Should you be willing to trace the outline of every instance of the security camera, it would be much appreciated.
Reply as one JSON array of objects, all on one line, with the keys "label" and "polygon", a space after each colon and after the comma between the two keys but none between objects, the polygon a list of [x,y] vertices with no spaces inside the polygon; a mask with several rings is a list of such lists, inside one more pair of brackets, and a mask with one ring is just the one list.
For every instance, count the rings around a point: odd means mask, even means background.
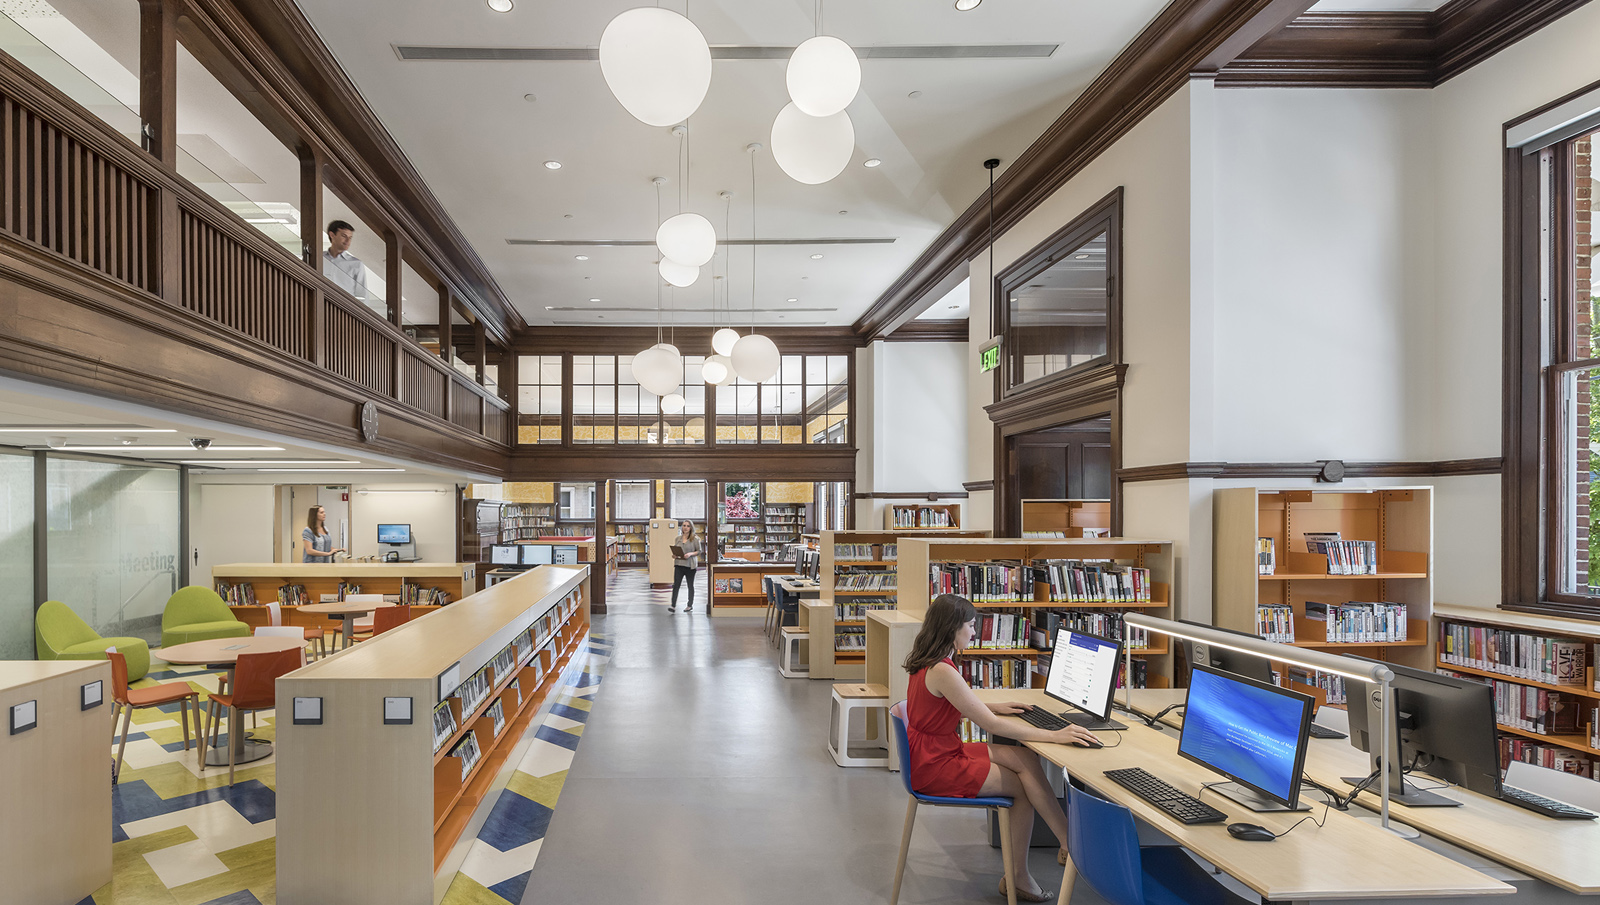
[{"label": "security camera", "polygon": [[137,442],[138,437],[130,436],[118,436],[114,438],[119,444],[126,446],[132,445]]},{"label": "security camera", "polygon": [[190,439],[191,446],[198,450],[204,450],[210,447],[212,440],[208,438],[195,437]]}]

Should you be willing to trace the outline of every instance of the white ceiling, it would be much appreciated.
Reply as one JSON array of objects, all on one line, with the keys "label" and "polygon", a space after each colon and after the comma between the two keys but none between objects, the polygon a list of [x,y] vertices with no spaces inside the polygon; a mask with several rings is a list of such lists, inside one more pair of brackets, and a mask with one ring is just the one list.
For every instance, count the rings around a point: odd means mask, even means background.
[{"label": "white ceiling", "polygon": [[[653,248],[510,246],[506,239],[651,239],[657,222],[654,175],[671,178],[661,195],[666,216],[678,212],[678,138],[633,120],[608,92],[597,62],[403,62],[392,46],[596,47],[606,24],[634,0],[557,4],[520,0],[510,14],[493,13],[482,0],[297,0],[333,53],[530,323],[653,324],[653,314],[592,308],[653,308],[657,289]],[[965,14],[944,0],[835,0],[825,6],[825,29],[855,45],[1059,43],[1048,59],[865,60],[861,93],[850,108],[858,149],[844,174],[822,187],[794,183],[762,152],[757,155],[757,227],[762,238],[893,237],[889,245],[765,247],[760,251],[757,302],[762,323],[843,325],[852,322],[987,185],[982,160],[998,156],[1006,166],[1042,132],[1162,7],[1166,0],[992,0]],[[689,122],[692,171],[687,205],[739,238],[751,236],[749,143],[770,144],[770,122],[787,101],[783,60],[717,61],[708,98]],[[811,0],[699,0],[688,11],[711,44],[792,45],[813,35]],[[740,318],[749,319],[751,251],[736,247],[728,281],[707,279],[669,296],[681,323],[708,323],[713,285],[727,285]],[[884,161],[876,170],[861,166],[871,156]],[[717,197],[724,189],[736,195],[730,205]]]}]

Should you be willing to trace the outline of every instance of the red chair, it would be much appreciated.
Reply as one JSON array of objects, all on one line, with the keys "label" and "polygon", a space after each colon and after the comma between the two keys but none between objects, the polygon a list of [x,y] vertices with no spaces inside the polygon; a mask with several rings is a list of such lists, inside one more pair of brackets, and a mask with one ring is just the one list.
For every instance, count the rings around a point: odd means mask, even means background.
[{"label": "red chair", "polygon": [[373,613],[373,627],[370,634],[356,637],[352,640],[359,641],[368,640],[385,631],[403,625],[411,619],[411,607],[404,605],[394,605],[375,609]]},{"label": "red chair", "polygon": [[[315,627],[303,627],[303,634],[304,639],[315,644],[318,656],[327,656],[327,648],[325,632],[323,628]],[[268,610],[270,627],[280,627],[284,626],[281,604],[277,601],[269,601],[266,605]]]},{"label": "red chair", "polygon": [[[304,649],[291,649],[277,652],[240,654],[237,659],[231,694],[212,694],[208,697],[213,704],[227,707],[229,711],[229,785],[233,785],[235,772],[235,747],[233,733],[244,731],[239,719],[244,713],[275,708],[275,679],[299,668],[303,664]],[[215,734],[215,724],[220,715],[212,718],[212,733],[202,732],[202,737],[208,737]],[[201,748],[201,773],[205,765],[204,744]]]},{"label": "red chair", "polygon": [[[118,714],[123,715],[113,781],[120,773],[131,722],[131,713],[135,709],[180,702],[184,742],[184,750],[188,750],[190,737],[189,708],[193,703],[196,727],[199,731],[200,717],[199,693],[186,683],[174,682],[136,689],[129,689],[127,661],[123,653],[112,650],[107,653],[112,672],[113,720],[114,732]],[[203,739],[197,739],[203,749]]]}]

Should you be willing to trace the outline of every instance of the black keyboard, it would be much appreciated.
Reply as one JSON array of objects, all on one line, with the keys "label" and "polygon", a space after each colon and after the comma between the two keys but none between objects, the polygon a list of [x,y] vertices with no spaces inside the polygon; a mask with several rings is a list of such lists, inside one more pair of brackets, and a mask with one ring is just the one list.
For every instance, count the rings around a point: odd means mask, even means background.
[{"label": "black keyboard", "polygon": [[1315,723],[1311,723],[1309,729],[1309,736],[1313,738],[1326,739],[1343,739],[1348,738],[1348,735],[1337,730],[1320,725]]},{"label": "black keyboard", "polygon": [[1108,778],[1185,824],[1219,822],[1227,819],[1227,815],[1220,811],[1179,790],[1140,768],[1127,768],[1103,771]]},{"label": "black keyboard", "polygon": [[1033,707],[1018,714],[1024,721],[1036,727],[1050,731],[1056,731],[1066,728],[1070,723],[1055,714],[1037,707]]},{"label": "black keyboard", "polygon": [[1599,815],[1584,809],[1516,788],[1502,785],[1499,797],[1504,800],[1552,818],[1565,819],[1594,819]]}]

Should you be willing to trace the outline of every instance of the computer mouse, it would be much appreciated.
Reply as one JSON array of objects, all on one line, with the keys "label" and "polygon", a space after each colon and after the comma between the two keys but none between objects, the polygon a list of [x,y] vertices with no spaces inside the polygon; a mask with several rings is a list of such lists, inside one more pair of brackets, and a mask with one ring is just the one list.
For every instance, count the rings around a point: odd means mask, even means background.
[{"label": "computer mouse", "polygon": [[1262,826],[1249,823],[1232,823],[1227,826],[1228,832],[1234,837],[1246,841],[1272,841],[1277,837],[1271,831]]},{"label": "computer mouse", "polygon": [[1079,740],[1074,740],[1073,744],[1077,746],[1096,749],[1104,747],[1104,743],[1097,739],[1083,739]]}]

